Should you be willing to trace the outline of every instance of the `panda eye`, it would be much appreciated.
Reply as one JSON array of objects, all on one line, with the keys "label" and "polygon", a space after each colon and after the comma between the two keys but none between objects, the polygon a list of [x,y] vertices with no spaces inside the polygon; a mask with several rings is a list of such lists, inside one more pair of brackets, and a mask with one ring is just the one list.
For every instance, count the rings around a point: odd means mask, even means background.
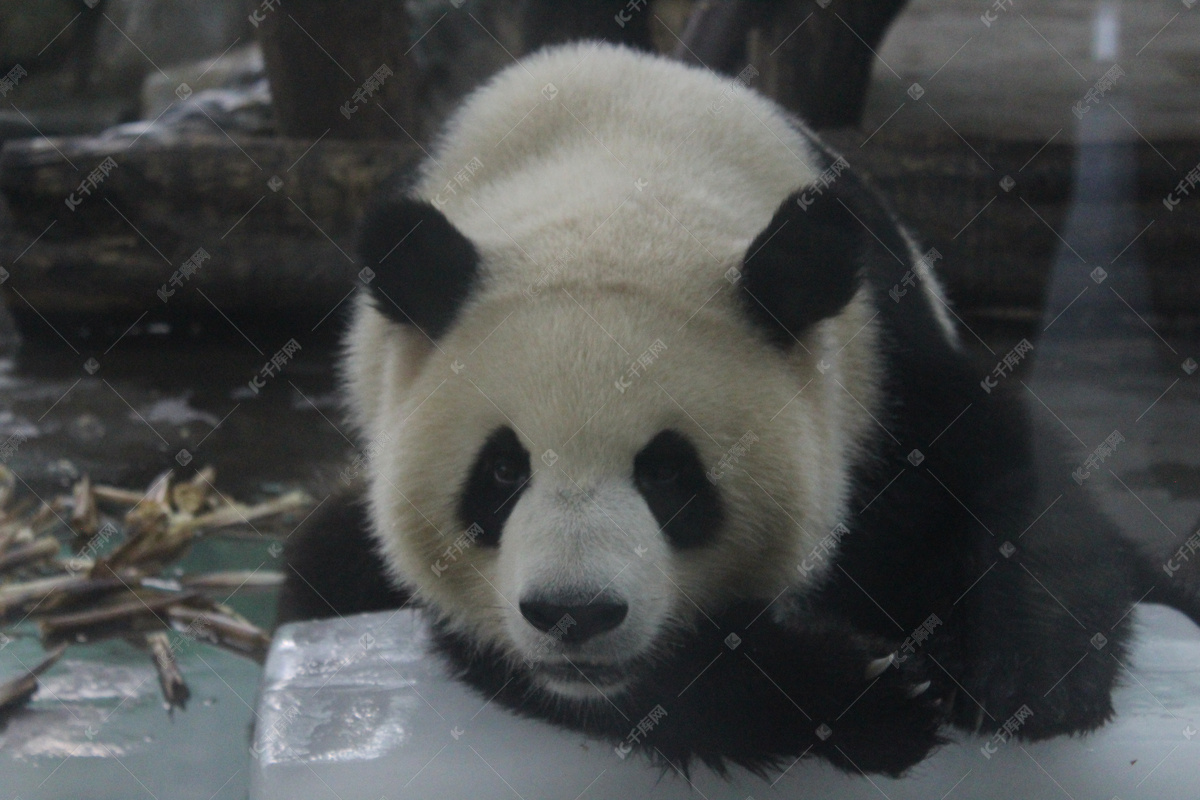
[{"label": "panda eye", "polygon": [[497,484],[508,487],[514,486],[524,479],[524,471],[521,466],[515,459],[505,456],[498,456],[493,463],[492,478]]},{"label": "panda eye", "polygon": [[685,435],[666,428],[652,438],[634,457],[633,476],[635,486],[670,543],[678,549],[701,546],[715,537],[722,526],[723,511],[719,496],[713,482],[706,473],[698,452]]},{"label": "panda eye", "polygon": [[478,525],[483,531],[478,541],[482,546],[495,547],[499,545],[508,516],[527,487],[532,473],[529,454],[510,427],[501,427],[494,430],[476,454],[460,492],[458,515],[464,526]]}]

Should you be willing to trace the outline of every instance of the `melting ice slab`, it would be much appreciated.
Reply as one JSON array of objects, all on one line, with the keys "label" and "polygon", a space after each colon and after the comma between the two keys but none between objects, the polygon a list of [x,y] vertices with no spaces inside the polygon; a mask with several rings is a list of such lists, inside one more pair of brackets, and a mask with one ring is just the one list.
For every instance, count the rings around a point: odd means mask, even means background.
[{"label": "melting ice slab", "polygon": [[260,688],[253,752],[253,799],[292,799],[519,798],[661,798],[671,800],[822,797],[925,800],[944,797],[1097,798],[1104,800],[1193,796],[1200,788],[1200,631],[1182,615],[1157,605],[1137,608],[1139,639],[1115,697],[1117,719],[1094,735],[1031,744],[995,737],[1001,719],[977,737],[954,732],[955,741],[899,780],[844,775],[823,763],[808,759],[764,780],[739,771],[726,781],[700,767],[693,771],[691,787],[682,775],[654,768],[635,752],[622,759],[613,745],[511,714],[449,677],[444,664],[430,651],[428,626],[415,611],[388,612],[286,626],[276,635]]}]

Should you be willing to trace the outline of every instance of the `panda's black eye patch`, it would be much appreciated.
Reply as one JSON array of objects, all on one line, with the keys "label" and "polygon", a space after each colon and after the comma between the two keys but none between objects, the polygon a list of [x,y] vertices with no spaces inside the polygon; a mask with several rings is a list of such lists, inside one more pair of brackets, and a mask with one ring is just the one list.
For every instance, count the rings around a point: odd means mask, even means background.
[{"label": "panda's black eye patch", "polygon": [[667,461],[657,463],[653,462],[643,465],[638,477],[641,482],[652,487],[662,487],[675,482],[679,479],[681,472],[680,465]]},{"label": "panda's black eye patch", "polygon": [[715,486],[708,480],[696,449],[686,437],[676,431],[668,429],[660,432],[635,455],[634,462],[634,482],[662,530],[674,547],[685,548],[703,545],[715,537],[722,521],[722,507]]},{"label": "panda's black eye patch", "polygon": [[492,433],[477,454],[463,489],[459,505],[459,516],[466,527],[477,523],[483,530],[476,540],[480,545],[498,546],[504,524],[519,496],[527,484],[531,473],[529,453],[524,448],[511,428],[502,427]]}]

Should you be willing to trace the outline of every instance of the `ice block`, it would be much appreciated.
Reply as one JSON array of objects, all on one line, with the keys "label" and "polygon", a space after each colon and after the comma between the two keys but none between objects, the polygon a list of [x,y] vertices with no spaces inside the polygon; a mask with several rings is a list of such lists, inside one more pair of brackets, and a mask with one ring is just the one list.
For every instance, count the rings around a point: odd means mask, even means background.
[{"label": "ice block", "polygon": [[735,770],[725,779],[698,765],[689,776],[654,766],[636,750],[631,753],[578,733],[517,716],[451,677],[445,663],[431,650],[429,627],[418,611],[387,612],[284,626],[276,635],[260,688],[253,752],[252,798],[259,800],[454,798],[556,798],[648,798],[704,800],[788,797],[888,798],[892,800],[967,797],[1098,798],[1102,800],[1194,796],[1200,787],[1200,630],[1184,616],[1162,606],[1137,607],[1138,640],[1114,698],[1117,718],[1095,734],[1031,743],[996,735],[1007,720],[988,720],[978,736],[950,730],[954,741],[899,779],[845,774],[822,762],[806,758],[763,778]]}]

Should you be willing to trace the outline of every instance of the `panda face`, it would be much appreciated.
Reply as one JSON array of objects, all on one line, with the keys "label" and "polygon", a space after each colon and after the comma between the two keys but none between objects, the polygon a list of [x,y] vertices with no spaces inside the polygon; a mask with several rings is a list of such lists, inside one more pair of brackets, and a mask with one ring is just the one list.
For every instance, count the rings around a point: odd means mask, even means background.
[{"label": "panda face", "polygon": [[[814,368],[784,369],[786,358],[721,313],[682,306],[668,298],[578,287],[532,298],[522,295],[493,297],[477,305],[435,345],[369,309],[360,320],[383,339],[369,372],[394,385],[391,375],[412,375],[403,391],[379,392],[367,435],[386,442],[372,480],[371,496],[377,536],[390,566],[451,628],[502,650],[546,689],[568,699],[599,700],[618,692],[668,644],[732,599],[773,595],[804,580],[796,566],[831,526],[840,497],[837,430],[820,424],[825,395],[804,389]],[[656,341],[655,356],[634,375],[629,366]]]},{"label": "panda face", "polygon": [[477,520],[484,532],[477,541],[495,550],[497,575],[517,575],[509,595],[518,613],[505,614],[505,631],[519,650],[540,660],[534,672],[546,686],[568,696],[618,689],[635,670],[628,655],[644,653],[660,636],[667,620],[679,611],[670,578],[673,560],[684,551],[704,548],[722,534],[723,509],[718,490],[708,479],[698,451],[686,434],[664,428],[633,454],[626,453],[627,469],[577,480],[564,465],[541,466],[536,481],[530,468],[529,454],[511,428],[503,426],[490,436],[478,456],[459,505],[462,520]]}]

